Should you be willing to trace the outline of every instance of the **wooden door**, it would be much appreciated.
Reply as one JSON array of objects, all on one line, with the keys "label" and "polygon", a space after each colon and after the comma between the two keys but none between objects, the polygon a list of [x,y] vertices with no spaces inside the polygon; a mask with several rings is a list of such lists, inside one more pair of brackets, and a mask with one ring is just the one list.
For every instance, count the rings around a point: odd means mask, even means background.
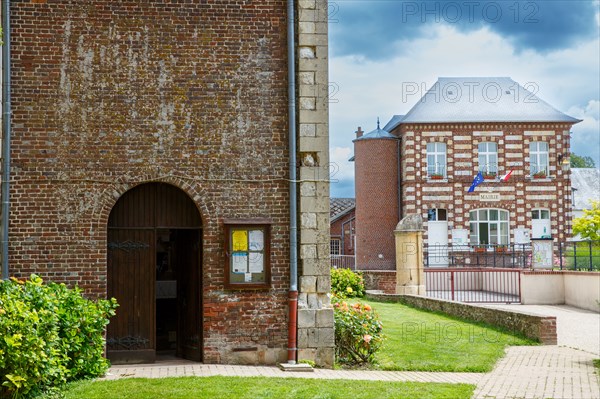
[{"label": "wooden door", "polygon": [[107,330],[107,355],[114,363],[136,363],[153,362],[155,358],[155,236],[154,229],[130,229],[117,228],[108,230],[108,297],[115,297],[119,304],[117,311],[117,317],[112,318]]},{"label": "wooden door", "polygon": [[202,361],[202,321],[201,284],[200,280],[201,272],[200,268],[201,244],[201,230],[175,230],[176,242],[176,258],[179,265],[178,311],[179,317],[178,327],[179,333],[177,349],[177,355],[190,360]]},{"label": "wooden door", "polygon": [[157,231],[172,231],[176,234],[174,239],[177,276],[176,282],[178,295],[177,306],[177,353],[181,356],[200,361],[202,356],[201,259],[201,219],[195,204],[187,194],[172,185],[161,183],[148,183],[135,187],[124,194],[111,210],[108,226],[108,297],[116,297],[120,305],[116,316],[112,318],[107,331],[107,354],[113,363],[139,363],[154,362],[156,355],[156,317]]}]

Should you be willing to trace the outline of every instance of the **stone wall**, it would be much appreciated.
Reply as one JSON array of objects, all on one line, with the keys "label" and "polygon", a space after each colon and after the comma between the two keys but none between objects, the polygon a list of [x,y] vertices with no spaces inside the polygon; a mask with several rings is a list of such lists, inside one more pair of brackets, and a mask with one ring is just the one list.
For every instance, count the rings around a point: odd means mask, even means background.
[{"label": "stone wall", "polygon": [[299,205],[300,253],[299,257],[300,279],[300,289],[298,303],[298,360],[311,360],[322,366],[329,367],[333,365],[334,353],[333,309],[328,295],[331,285],[330,273],[329,222],[329,152],[328,129],[328,40],[327,31],[328,5],[326,0],[299,0],[298,5],[298,49],[298,108],[299,140],[298,144],[299,156],[300,200]]},{"label": "stone wall", "polygon": [[546,345],[556,345],[557,341],[556,318],[552,316],[538,316],[498,309],[483,307],[462,303],[410,295],[367,294],[367,299],[392,302],[399,302],[417,308],[432,311],[436,311],[444,313],[448,315],[470,321],[486,323],[512,332],[517,333],[538,341]]}]

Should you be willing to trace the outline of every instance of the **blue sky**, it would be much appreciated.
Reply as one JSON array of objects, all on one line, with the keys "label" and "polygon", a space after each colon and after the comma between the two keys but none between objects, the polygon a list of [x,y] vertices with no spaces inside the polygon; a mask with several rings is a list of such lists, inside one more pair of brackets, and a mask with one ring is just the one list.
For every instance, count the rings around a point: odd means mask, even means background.
[{"label": "blue sky", "polygon": [[383,125],[395,114],[405,114],[419,99],[421,93],[403,96],[403,87],[429,89],[439,77],[468,76],[507,76],[528,88],[535,88],[539,97],[559,110],[584,121],[572,127],[571,150],[579,155],[592,157],[600,167],[600,0],[540,1],[476,1],[329,0],[330,149],[332,181],[331,197],[354,197],[354,165],[346,160],[353,154],[353,141],[358,125],[366,132],[375,129],[377,116]]}]

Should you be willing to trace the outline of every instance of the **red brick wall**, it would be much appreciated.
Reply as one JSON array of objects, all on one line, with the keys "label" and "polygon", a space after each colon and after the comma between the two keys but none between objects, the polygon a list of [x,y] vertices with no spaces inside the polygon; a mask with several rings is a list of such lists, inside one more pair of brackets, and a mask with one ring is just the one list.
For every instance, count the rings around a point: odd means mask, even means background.
[{"label": "red brick wall", "polygon": [[358,270],[395,270],[395,241],[393,232],[399,220],[398,215],[398,166],[397,162],[398,152],[398,141],[393,139],[368,139],[355,141],[355,181],[356,203],[356,264]]},{"label": "red brick wall", "polygon": [[396,271],[387,271],[389,270],[381,271],[373,270],[370,270],[362,272],[366,290],[378,290],[382,291],[386,294],[395,294],[396,286]]},{"label": "red brick wall", "polygon": [[[330,234],[332,239],[336,238],[341,240],[340,244],[342,251],[341,255],[355,255],[354,241],[355,221],[355,210],[352,210],[330,224]],[[341,247],[343,242],[343,248]]]},{"label": "red brick wall", "polygon": [[[510,242],[514,242],[513,228],[531,228],[531,210],[538,208],[550,209],[552,234],[553,238],[563,241],[571,235],[571,190],[570,173],[561,169],[558,158],[559,154],[569,155],[569,134],[570,124],[515,123],[491,124],[468,124],[446,125],[440,124],[402,125],[393,132],[402,136],[403,197],[402,204],[404,214],[417,213],[422,215],[427,229],[427,210],[434,208],[442,208],[448,210],[448,225],[449,243],[451,230],[459,228],[469,229],[469,211],[481,208],[497,208],[509,211]],[[513,169],[509,182],[486,181],[477,187],[474,193],[466,193],[478,170],[478,144],[485,141],[497,143],[499,176]],[[427,142],[445,142],[447,146],[447,181],[427,181],[426,146]],[[546,141],[549,146],[549,164],[551,177],[542,181],[529,178],[529,145],[530,141]],[[479,201],[479,194],[489,190],[501,194],[501,200],[496,202]]]},{"label": "red brick wall", "polygon": [[[286,5],[284,0],[243,2],[223,0],[197,2],[165,1],[76,1],[59,0],[47,2],[12,2],[12,80],[13,130],[10,235],[11,275],[22,276],[35,272],[47,279],[81,285],[90,296],[106,295],[106,242],[108,214],[119,197],[129,188],[146,181],[165,181],[183,189],[195,202],[203,219],[203,281],[205,362],[226,362],[235,347],[266,347],[286,353],[286,306],[289,256],[288,241],[287,122]],[[223,218],[264,217],[272,219],[272,290],[245,292],[224,290]]]}]

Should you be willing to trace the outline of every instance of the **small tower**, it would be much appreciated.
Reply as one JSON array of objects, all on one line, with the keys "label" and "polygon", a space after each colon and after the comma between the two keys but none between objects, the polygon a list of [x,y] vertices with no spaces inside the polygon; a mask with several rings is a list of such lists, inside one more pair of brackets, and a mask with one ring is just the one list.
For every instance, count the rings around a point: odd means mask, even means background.
[{"label": "small tower", "polygon": [[360,129],[354,142],[356,213],[356,261],[357,269],[368,270],[395,270],[395,253],[394,230],[399,220],[398,206],[399,188],[398,184],[399,172],[399,138],[380,128],[378,118],[377,129],[362,135]]}]

